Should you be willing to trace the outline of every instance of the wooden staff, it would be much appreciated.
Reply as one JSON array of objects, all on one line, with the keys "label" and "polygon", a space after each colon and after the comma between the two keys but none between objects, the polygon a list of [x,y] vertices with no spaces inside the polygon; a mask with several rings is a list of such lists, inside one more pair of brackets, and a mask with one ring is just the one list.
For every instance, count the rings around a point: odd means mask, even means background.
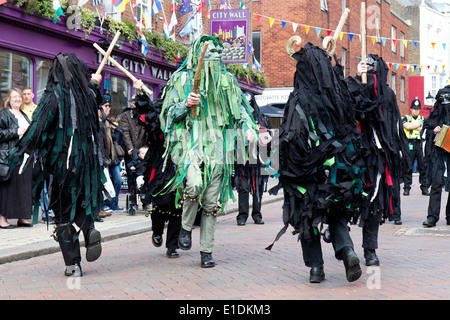
[{"label": "wooden staff", "polygon": [[[210,42],[205,42],[203,45],[200,55],[198,63],[194,80],[194,84],[193,91],[194,93],[198,94],[199,82],[200,84],[201,71],[203,64],[204,57],[208,46]],[[191,116],[194,120],[197,116],[197,106],[192,106],[191,109]]]},{"label": "wooden staff", "polygon": [[333,36],[334,37],[329,36],[325,37],[322,44],[323,49],[327,51],[327,52],[330,56],[334,53],[336,46],[337,39],[338,39],[347,19],[350,11],[350,9],[346,8],[343,13],[341,17],[338,25]]},{"label": "wooden staff", "polygon": [[[133,76],[130,72],[123,67],[116,61],[111,57],[109,55],[108,59],[111,63],[124,73],[134,82],[138,80],[138,79]],[[95,42],[93,46],[101,53],[101,54],[105,56],[106,54],[106,52],[96,43]],[[141,88],[150,95],[152,95],[153,92],[147,87],[145,85]]]},{"label": "wooden staff", "polygon": [[101,63],[96,72],[96,75],[100,75],[102,71],[103,68],[108,60],[108,58],[110,55],[115,46],[115,45],[119,38],[121,34],[120,32],[117,32],[115,36],[110,44],[108,49],[101,62]]},{"label": "wooden staff", "polygon": [[[366,9],[365,2],[361,2],[361,59],[366,59],[367,54],[366,53]],[[367,84],[367,73],[365,72],[361,74],[361,83],[363,84]]]}]

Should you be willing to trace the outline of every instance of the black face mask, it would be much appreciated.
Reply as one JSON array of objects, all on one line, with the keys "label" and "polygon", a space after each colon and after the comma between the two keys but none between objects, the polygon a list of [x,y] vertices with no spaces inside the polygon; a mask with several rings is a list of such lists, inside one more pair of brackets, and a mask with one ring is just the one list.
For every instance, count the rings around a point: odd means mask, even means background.
[{"label": "black face mask", "polygon": [[367,67],[367,71],[371,72],[375,72],[377,69],[377,62],[371,55],[367,56],[366,61]]}]

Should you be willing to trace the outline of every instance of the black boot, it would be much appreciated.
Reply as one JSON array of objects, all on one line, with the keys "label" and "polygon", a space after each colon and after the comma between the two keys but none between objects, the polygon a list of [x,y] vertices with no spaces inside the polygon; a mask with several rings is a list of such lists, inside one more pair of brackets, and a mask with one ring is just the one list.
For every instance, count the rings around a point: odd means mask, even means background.
[{"label": "black boot", "polygon": [[182,228],[181,228],[178,240],[178,244],[179,248],[183,250],[187,250],[191,249],[192,244],[191,231],[187,231]]},{"label": "black boot", "polygon": [[341,251],[341,259],[343,260],[345,268],[347,280],[351,282],[358,280],[362,274],[362,271],[359,264],[360,262],[359,258],[351,247],[344,247]]},{"label": "black boot", "polygon": [[152,236],[152,243],[155,247],[159,247],[161,246],[163,242],[162,235],[153,233]]},{"label": "black boot", "polygon": [[325,275],[323,266],[319,266],[321,267],[312,267],[310,271],[310,283],[319,283],[325,279]]},{"label": "black boot", "polygon": [[100,256],[102,252],[101,241],[101,235],[99,231],[95,229],[91,229],[89,233],[87,246],[86,247],[86,259],[89,263],[90,262],[97,260]]},{"label": "black boot", "polygon": [[83,276],[81,267],[80,262],[79,260],[75,260],[73,265],[66,266],[65,271],[65,275],[68,276],[79,277]]},{"label": "black boot", "polygon": [[199,252],[201,253],[201,267],[204,268],[210,268],[215,266],[215,262],[212,257],[212,253]]},{"label": "black boot", "polygon": [[364,249],[364,255],[366,262],[366,266],[379,266],[379,260],[376,254],[375,249]]}]

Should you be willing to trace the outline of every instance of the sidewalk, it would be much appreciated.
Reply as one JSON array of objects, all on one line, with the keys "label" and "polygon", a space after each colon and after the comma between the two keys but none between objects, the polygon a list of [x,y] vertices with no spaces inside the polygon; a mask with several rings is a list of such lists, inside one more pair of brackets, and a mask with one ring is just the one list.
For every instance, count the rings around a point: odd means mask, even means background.
[{"label": "sidewalk", "polygon": [[[59,245],[52,237],[54,225],[48,225],[42,222],[39,216],[39,223],[30,228],[18,228],[6,230],[0,230],[0,264],[26,259],[56,252],[59,252]],[[129,215],[128,212],[115,212],[109,217],[103,218],[103,222],[98,222],[94,225],[101,233],[103,242],[151,231],[151,219],[147,211],[142,210],[142,206],[140,205],[136,215]],[[224,215],[237,212],[238,208],[237,195],[236,191],[233,191],[237,202],[229,201],[224,211]],[[267,193],[264,193],[263,200],[263,204],[267,204],[282,199],[281,191],[277,196],[271,196]],[[126,209],[126,194],[121,193],[119,197],[119,206]],[[277,183],[276,179],[269,178],[268,190]],[[11,224],[15,225],[16,220],[9,220]]]}]

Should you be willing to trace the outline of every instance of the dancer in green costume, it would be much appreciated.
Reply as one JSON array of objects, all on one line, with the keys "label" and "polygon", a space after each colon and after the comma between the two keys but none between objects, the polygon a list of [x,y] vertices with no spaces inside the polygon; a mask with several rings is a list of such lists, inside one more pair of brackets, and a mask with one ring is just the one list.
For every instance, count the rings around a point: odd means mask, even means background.
[{"label": "dancer in green costume", "polygon": [[[236,157],[241,161],[247,161],[249,144],[257,138],[258,127],[251,114],[253,110],[245,98],[233,74],[226,70],[221,59],[223,47],[217,38],[209,36],[201,36],[194,43],[186,60],[170,79],[165,93],[161,116],[161,127],[165,137],[165,161],[170,156],[177,166],[175,177],[166,185],[164,192],[177,191],[176,202],[183,202],[182,225],[178,243],[181,249],[189,250],[192,244],[191,233],[199,204],[202,208],[200,239],[201,266],[205,268],[216,266],[212,256],[217,213],[219,210],[218,201],[223,208],[230,198],[234,200],[231,177]],[[194,80],[202,47],[205,42],[209,43],[202,66],[198,94],[193,92]],[[192,117],[191,108],[195,106],[197,110]]]}]

